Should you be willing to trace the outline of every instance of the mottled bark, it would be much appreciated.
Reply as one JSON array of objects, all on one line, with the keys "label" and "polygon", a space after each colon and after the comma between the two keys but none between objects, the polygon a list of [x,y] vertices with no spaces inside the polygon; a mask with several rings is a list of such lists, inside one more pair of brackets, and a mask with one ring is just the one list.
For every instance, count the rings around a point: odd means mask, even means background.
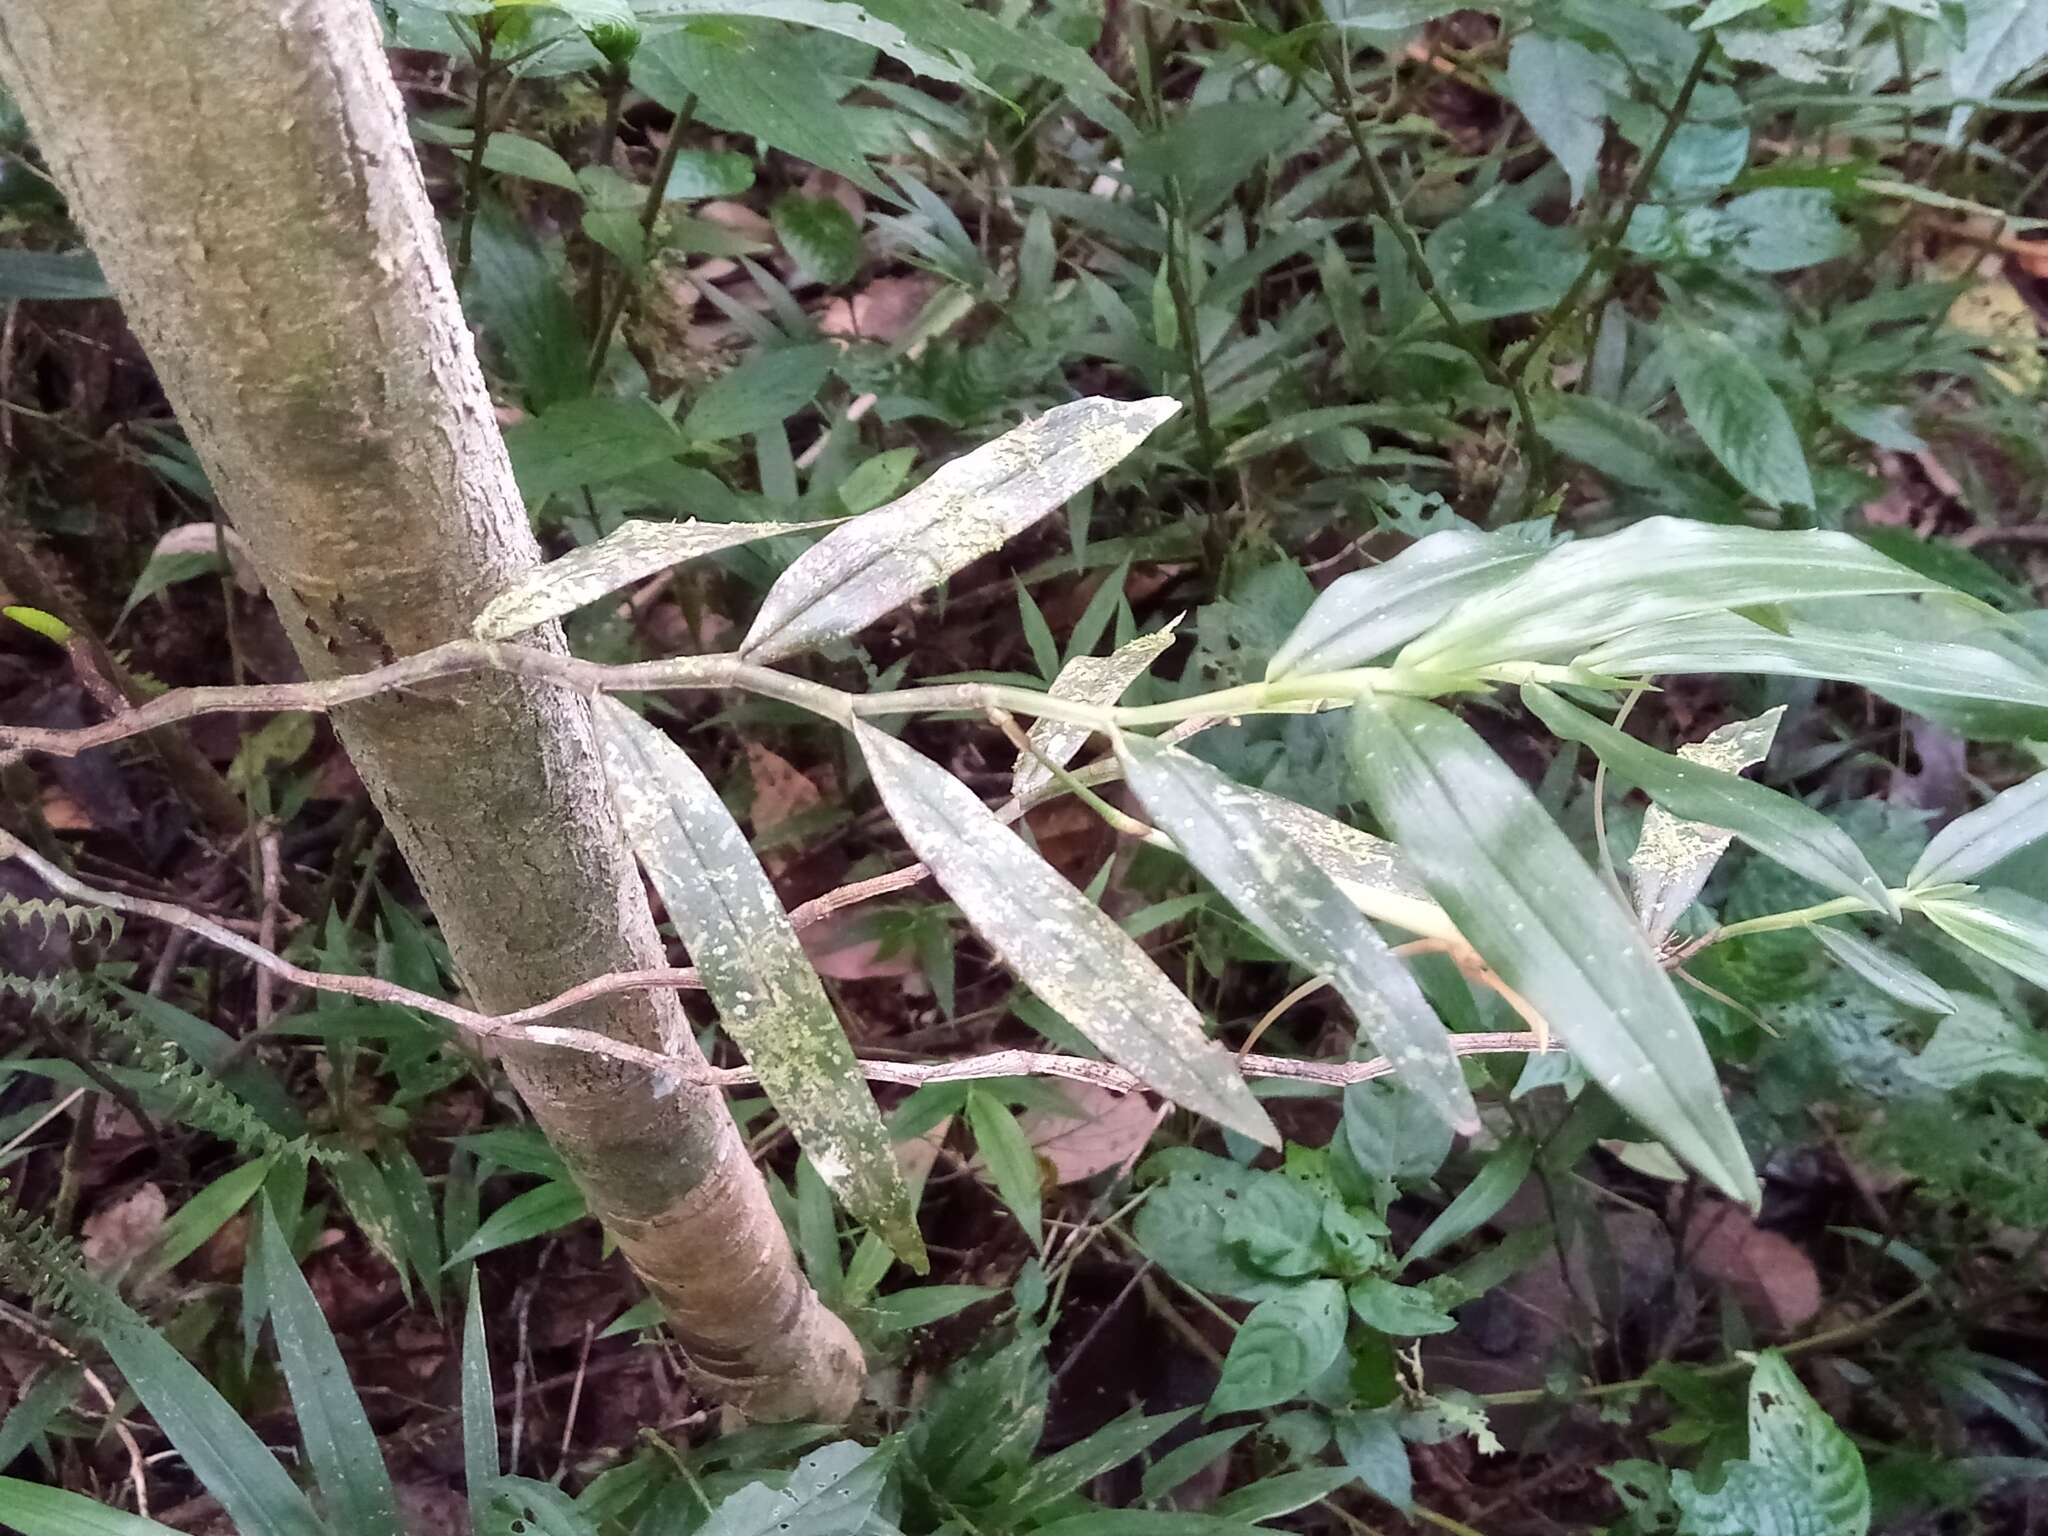
[{"label": "mottled bark", "polygon": [[[312,676],[355,670],[462,635],[482,604],[540,558],[494,420],[371,11],[365,0],[8,0],[0,9],[0,68],[91,241]],[[466,988],[494,1012],[531,1003],[604,970],[660,964],[659,939],[606,793],[586,704],[562,690],[482,676],[347,708],[336,720],[343,740],[432,905]],[[630,1260],[665,1306],[705,1389],[762,1417],[844,1416],[858,1394],[862,1362],[848,1332],[804,1284],[760,1179],[717,1095],[690,1089],[661,1099],[645,1076],[597,1058],[534,1048],[506,1054],[514,1081]],[[695,1061],[695,1046],[672,994],[611,998],[572,1022]],[[562,645],[552,624],[530,642]]]}]

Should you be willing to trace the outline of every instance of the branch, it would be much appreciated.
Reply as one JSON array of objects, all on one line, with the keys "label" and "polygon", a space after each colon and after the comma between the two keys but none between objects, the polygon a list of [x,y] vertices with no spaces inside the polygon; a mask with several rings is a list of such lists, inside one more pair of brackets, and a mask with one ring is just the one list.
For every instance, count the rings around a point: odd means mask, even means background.
[{"label": "branch", "polygon": [[[207,940],[296,985],[427,1013],[481,1038],[558,1047],[615,1060],[679,1082],[723,1088],[756,1083],[751,1067],[681,1070],[669,1056],[588,1030],[540,1024],[543,1019],[607,996],[624,992],[697,986],[694,969],[664,968],[612,973],[592,979],[537,1005],[493,1016],[379,978],[308,971],[216,922],[173,903],[103,890],[73,879],[1,829],[0,856],[19,859],[53,890],[70,899],[160,921]],[[1148,1090],[1143,1079],[1108,1062],[1020,1050],[1004,1050],[947,1062],[920,1063],[862,1060],[859,1065],[867,1080],[911,1085],[1017,1076],[1047,1076],[1088,1083],[1119,1093]],[[1384,1057],[1364,1062],[1330,1063],[1251,1055],[1238,1063],[1247,1077],[1283,1078],[1341,1087],[1391,1074],[1394,1065]],[[1547,1044],[1536,1032],[1455,1034],[1449,1041],[1456,1054],[1527,1053],[1560,1048],[1554,1034]]]}]

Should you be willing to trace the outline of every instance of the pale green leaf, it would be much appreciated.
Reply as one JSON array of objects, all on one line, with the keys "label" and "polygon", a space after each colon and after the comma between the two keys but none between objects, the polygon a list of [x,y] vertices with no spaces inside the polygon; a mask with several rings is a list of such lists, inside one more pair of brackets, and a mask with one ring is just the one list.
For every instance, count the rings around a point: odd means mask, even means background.
[{"label": "pale green leaf", "polygon": [[755,177],[754,166],[747,156],[734,151],[683,150],[678,151],[663,193],[663,201],[679,201],[736,196],[752,187]]},{"label": "pale green leaf", "polygon": [[1511,48],[1506,76],[1507,94],[1566,172],[1573,204],[1580,202],[1598,165],[1606,128],[1605,83],[1616,73],[1611,60],[1600,57],[1575,41],[1531,30],[1516,37]]},{"label": "pale green leaf", "polygon": [[1953,1013],[1957,1005],[1955,998],[1911,964],[1848,929],[1826,924],[1814,924],[1809,931],[1830,955],[1856,975],[1903,1006],[1928,1013],[1943,1014]]},{"label": "pale green leaf", "polygon": [[1406,1446],[1396,1427],[1393,1410],[1353,1411],[1337,1415],[1332,1426],[1338,1450],[1347,1468],[1371,1492],[1404,1513],[1413,1506],[1413,1476]]},{"label": "pale green leaf", "polygon": [[115,295],[90,251],[44,252],[15,249],[0,251],[0,304],[21,301],[67,301],[105,299]]},{"label": "pale green leaf", "polygon": [[1367,1326],[1387,1335],[1405,1338],[1431,1335],[1451,1331],[1457,1325],[1428,1292],[1416,1287],[1403,1286],[1383,1277],[1371,1276],[1354,1282],[1348,1294],[1352,1312]]},{"label": "pale green leaf", "polygon": [[1745,1204],[1760,1198],[1755,1173],[1723,1101],[1713,1065],[1691,1017],[1640,929],[1515,775],[1454,715],[1421,701],[1372,695],[1356,705],[1352,757],[1360,788],[1459,929],[1500,977],[1564,1034],[1573,1054],[1606,1092],[1720,1188]]},{"label": "pale green leaf", "polygon": [[1478,1128],[1477,1112],[1447,1033],[1410,972],[1317,862],[1264,813],[1264,798],[1182,750],[1126,736],[1118,741],[1126,778],[1153,822],[1169,835],[1196,869],[1286,957],[1308,974],[1326,976],[1358,1021],[1363,1038],[1394,1063],[1396,1076],[1450,1125],[1470,1133]]},{"label": "pale green leaf", "polygon": [[337,1342],[268,1205],[259,1212],[265,1230],[259,1249],[270,1306],[269,1315],[302,1441],[329,1515],[351,1536],[398,1536],[400,1528],[394,1491],[375,1434],[350,1379]]},{"label": "pale green leaf", "polygon": [[1094,62],[1086,50],[1059,40],[1054,27],[1007,19],[956,0],[867,0],[866,8],[877,17],[892,23],[913,41],[929,50],[964,56],[988,77],[1000,70],[1017,69],[1039,75],[1085,97],[1109,98],[1123,94],[1120,89]]},{"label": "pale green leaf", "polygon": [[1897,903],[1855,843],[1834,823],[1797,800],[1732,773],[1658,751],[1580,709],[1547,687],[1530,683],[1521,689],[1524,702],[1557,736],[1589,746],[1607,766],[1676,816],[1723,829],[1765,855],[1835,894],[1860,899],[1869,909],[1897,919]]},{"label": "pale green leaf", "polygon": [[2048,57],[2048,9],[2034,0],[1963,0],[1964,38],[1962,47],[1951,53],[1948,68],[1950,87],[1961,97],[1985,97]]},{"label": "pale green leaf", "polygon": [[968,1095],[964,1111],[982,1160],[1003,1202],[1019,1222],[1034,1247],[1042,1247],[1042,1177],[1036,1152],[1009,1108],[984,1090],[972,1089]]},{"label": "pale green leaf", "polygon": [[486,603],[471,627],[480,640],[507,640],[643,578],[701,556],[762,539],[821,530],[834,523],[710,523],[691,518],[676,523],[628,519],[601,540],[577,548],[534,569],[527,577]]},{"label": "pale green leaf", "polygon": [[2048,1053],[2031,1022],[2023,1022],[1982,997],[1965,994],[1954,999],[1951,1012],[1911,1064],[1916,1079],[1950,1093],[1986,1077],[2007,1077],[2037,1081],[2048,1080]]},{"label": "pale green leaf", "polygon": [[1450,529],[1424,538],[1383,564],[1343,575],[1323,591],[1275,654],[1267,670],[1268,681],[1303,673],[1329,672],[1369,663],[1423,633],[1469,598],[1495,590],[1534,563],[1544,552],[1522,538]]},{"label": "pale green leaf", "polygon": [[[1653,940],[1662,940],[1699,895],[1716,864],[1733,839],[1731,834],[1697,822],[1682,820],[1654,804],[1645,813],[1630,865],[1633,893],[1638,914]],[[1679,746],[1677,756],[1732,775],[1765,760],[1785,711],[1780,705],[1753,719],[1736,721],[1716,729],[1700,742]]]},{"label": "pale green leaf", "polygon": [[810,404],[825,381],[839,353],[829,342],[761,350],[715,381],[695,399],[681,426],[684,436],[697,443],[720,442],[777,427]]},{"label": "pale green leaf", "polygon": [[1234,1446],[1250,1432],[1250,1425],[1213,1431],[1195,1438],[1166,1452],[1146,1470],[1141,1485],[1141,1496],[1149,1501],[1156,1501],[1173,1492],[1195,1475],[1229,1453]]},{"label": "pale green leaf", "polygon": [[1758,1356],[1748,1392],[1748,1459],[1727,1466],[1722,1483],[1714,1492],[1701,1492],[1690,1474],[1674,1473],[1671,1492],[1682,1513],[1681,1528],[1689,1536],[1866,1536],[1871,1522],[1871,1497],[1863,1461],[1854,1443],[1813,1400],[1777,1350]]},{"label": "pale green leaf", "polygon": [[1108,472],[1180,409],[1178,402],[1164,397],[1126,403],[1095,397],[1060,406],[938,469],[921,486],[836,530],[792,563],[771,589],[739,652],[746,660],[768,662],[855,632],[995,549]]},{"label": "pale green leaf", "polygon": [[1346,1305],[1344,1288],[1336,1279],[1306,1281],[1254,1307],[1234,1337],[1205,1416],[1269,1407],[1299,1395],[1336,1360],[1344,1342]]},{"label": "pale green leaf", "polygon": [[498,1423],[482,1305],[480,1274],[472,1272],[466,1311],[461,1366],[461,1413],[463,1437],[463,1460],[471,1528],[475,1536],[489,1536],[493,1526],[488,1517],[490,1491],[501,1475]]},{"label": "pale green leaf", "polygon": [[1824,531],[1781,531],[1708,524],[1660,516],[1645,519],[1620,532],[1559,546],[1501,588],[1468,600],[1402,650],[1396,665],[1459,672],[1507,660],[1562,661],[1576,657],[1595,670],[1608,670],[1580,654],[1638,627],[1715,615],[1739,607],[1942,590],[1938,582],[1906,568],[1847,535]]},{"label": "pale green leaf", "polygon": [[1022,1522],[1127,1462],[1179,1424],[1194,1410],[1185,1409],[1156,1415],[1129,1411],[1080,1441],[1035,1462],[1019,1476],[1000,1506],[1001,1517],[1009,1529],[1022,1529]]},{"label": "pale green leaf", "polygon": [[857,273],[861,259],[860,230],[852,215],[837,200],[790,194],[778,199],[771,209],[773,227],[784,248],[806,278],[825,285],[845,284]]},{"label": "pale green leaf", "polygon": [[907,842],[993,950],[1039,997],[1107,1055],[1170,1099],[1267,1145],[1278,1145],[1277,1134],[1225,1048],[1207,1037],[1200,1015],[1127,934],[994,816],[964,784],[916,752],[864,722],[855,722],[855,733],[884,804]]},{"label": "pale green leaf", "polygon": [[1341,1129],[1346,1149],[1358,1167],[1372,1176],[1400,1183],[1416,1182],[1433,1177],[1452,1148],[1453,1130],[1413,1092],[1385,1078],[1348,1085],[1344,1090]]},{"label": "pale green leaf", "polygon": [[871,1326],[882,1332],[903,1332],[927,1326],[1005,1293],[991,1287],[968,1285],[930,1285],[896,1291],[868,1302],[864,1314]]},{"label": "pale green leaf", "polygon": [[[1102,705],[1114,704],[1177,638],[1178,617],[1160,629],[1132,640],[1105,657],[1078,656],[1063,664],[1047,691],[1052,697]],[[1087,726],[1046,718],[1034,723],[1029,737],[1035,752],[1020,755],[1013,771],[1011,794],[1016,797],[1027,796],[1054,778],[1048,763],[1066,766],[1092,734]]]},{"label": "pale green leaf", "polygon": [[1408,1248],[1402,1257],[1407,1265],[1432,1258],[1492,1220],[1522,1186],[1532,1165],[1535,1147],[1532,1141],[1518,1135],[1501,1145],[1487,1159],[1478,1172]]},{"label": "pale green leaf", "polygon": [[1929,920],[1959,943],[2039,987],[2048,988],[2048,904],[2004,889],[1980,889],[1965,895],[1920,898],[1915,905]]},{"label": "pale green leaf", "polygon": [[1714,456],[1742,488],[1772,508],[1813,506],[1813,485],[1791,416],[1763,374],[1737,344],[1720,333],[1674,325],[1666,330],[1665,352],[1685,414]]},{"label": "pale green leaf", "polygon": [[855,1217],[869,1224],[915,1269],[925,1266],[913,1208],[889,1136],[829,998],[762,867],[715,789],[680,746],[618,701],[598,700],[599,743],[626,836],[652,878],[726,1030],[758,1075],[761,1086],[828,1187]]},{"label": "pale green leaf", "polygon": [[839,0],[636,0],[641,18],[654,23],[712,16],[772,20],[832,32],[878,49],[918,73],[945,83],[985,89],[974,74],[950,60],[916,44],[905,32],[864,6]]},{"label": "pale green leaf", "polygon": [[874,1517],[885,1484],[890,1459],[884,1452],[849,1441],[837,1441],[805,1456],[779,1489],[757,1482],[724,1499],[698,1529],[695,1536],[894,1536],[895,1527]]},{"label": "pale green leaf", "polygon": [[1262,791],[1250,790],[1259,802],[1259,815],[1301,848],[1367,916],[1417,935],[1456,943],[1459,939],[1454,925],[1432,898],[1396,846],[1294,801]]},{"label": "pale green leaf", "polygon": [[1916,888],[1969,881],[2013,854],[2048,835],[2048,773],[2041,772],[2004,791],[1984,805],[1952,821],[1931,840],[1910,871],[1906,884]]},{"label": "pale green leaf", "polygon": [[[1349,1469],[1320,1466],[1305,1466],[1278,1472],[1231,1490],[1209,1508],[1209,1517],[1221,1521],[1262,1522],[1290,1514],[1333,1493],[1353,1479]],[[1256,1528],[1249,1524],[1243,1528],[1249,1532]]]}]

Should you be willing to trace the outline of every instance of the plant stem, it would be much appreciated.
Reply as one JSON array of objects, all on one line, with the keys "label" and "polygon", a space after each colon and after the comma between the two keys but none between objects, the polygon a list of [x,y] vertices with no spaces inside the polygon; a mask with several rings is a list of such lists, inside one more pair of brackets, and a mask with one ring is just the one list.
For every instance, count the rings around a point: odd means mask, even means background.
[{"label": "plant stem", "polygon": [[[1715,46],[1711,33],[1704,40],[1666,116],[1662,130],[1637,169],[1615,218],[1611,221],[1583,267],[1552,310],[1551,314],[1512,366],[1510,373],[1518,381],[1555,336],[1574,318],[1597,276],[1608,266],[1621,243],[1636,211],[1646,197],[1654,175],[1686,116],[1698,86],[1702,83]],[[1605,287],[1584,307],[1595,308],[1606,299]]]},{"label": "plant stem", "polygon": [[[1715,929],[1691,948],[1691,953],[1731,938],[1809,926],[1830,917],[1871,910],[1870,904],[1861,898],[1846,896],[1804,908],[1744,920]],[[1893,892],[1894,897],[1905,893]]]},{"label": "plant stem", "polygon": [[1444,322],[1454,342],[1472,357],[1485,378],[1512,397],[1518,418],[1521,447],[1533,488],[1542,482],[1549,452],[1537,431],[1532,404],[1518,373],[1506,370],[1485,342],[1458,314],[1429,267],[1422,244],[1403,215],[1391,185],[1366,140],[1350,83],[1348,59],[1332,41],[1324,40],[1321,49],[1326,72],[1330,75],[1339,111],[1359,159],[1374,209],[1402,248],[1419,287]]},{"label": "plant stem", "polygon": [[[694,114],[695,96],[687,94],[675,114],[670,133],[654,169],[653,178],[642,206],[639,224],[643,261],[646,256],[679,152],[685,129]],[[588,362],[588,375],[593,384],[598,378],[632,287],[631,283],[622,281],[616,287],[599,320]]]},{"label": "plant stem", "polygon": [[490,92],[495,70],[493,51],[497,23],[495,17],[487,13],[476,20],[478,43],[473,55],[477,71],[470,152],[466,168],[458,238],[453,270],[453,283],[459,296],[472,263],[474,227],[481,201],[484,168],[483,160],[490,133]]},{"label": "plant stem", "polygon": [[[604,74],[604,111],[592,152],[592,166],[610,169],[629,75],[623,66],[610,65]],[[604,313],[608,251],[593,240],[594,255],[586,301],[586,318],[589,329],[595,333]],[[629,286],[622,270],[620,288]]]}]

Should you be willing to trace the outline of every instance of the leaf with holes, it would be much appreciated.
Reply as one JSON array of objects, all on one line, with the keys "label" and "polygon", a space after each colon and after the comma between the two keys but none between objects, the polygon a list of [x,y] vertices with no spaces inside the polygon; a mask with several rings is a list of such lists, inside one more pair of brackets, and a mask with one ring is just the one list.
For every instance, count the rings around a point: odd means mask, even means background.
[{"label": "leaf with holes", "polygon": [[1727,1465],[1721,1483],[1711,1492],[1700,1490],[1691,1474],[1680,1471],[1672,1475],[1672,1495],[1682,1514],[1681,1528],[1692,1536],[1867,1536],[1872,1514],[1866,1467],[1854,1443],[1811,1398],[1778,1351],[1764,1351],[1758,1358],[1749,1387],[1747,1459]]},{"label": "leaf with holes", "polygon": [[762,1087],[827,1185],[852,1214],[875,1229],[915,1269],[925,1268],[923,1245],[893,1146],[843,1029],[773,886],[717,792],[682,748],[622,704],[608,698],[597,701],[600,740],[612,789],[628,839],[650,874],[727,1031],[759,1076]]},{"label": "leaf with holes", "polygon": [[1163,397],[1133,402],[1091,398],[1064,405],[943,466],[913,491],[840,527],[790,565],[771,589],[739,652],[747,661],[772,661],[853,633],[947,578],[974,559],[994,550],[1108,472],[1181,408],[1177,401]]},{"label": "leaf with holes", "polygon": [[[1102,705],[1114,704],[1175,640],[1178,617],[1159,630],[1132,640],[1105,657],[1079,656],[1060,667],[1047,692],[1052,697]],[[1033,725],[1029,737],[1035,753],[1020,755],[1014,770],[1011,793],[1021,798],[1053,780],[1048,763],[1065,766],[1084,745],[1090,733],[1089,727],[1043,718]]]},{"label": "leaf with holes", "polygon": [[[1733,837],[1722,829],[1679,818],[1655,803],[1645,813],[1630,867],[1636,909],[1652,939],[1662,940],[1698,896]],[[1678,747],[1677,757],[1729,774],[1738,774],[1766,758],[1785,710],[1781,705],[1758,717],[1721,726],[1701,741]]]},{"label": "leaf with holes", "polygon": [[1206,1410],[1206,1416],[1268,1407],[1297,1396],[1336,1360],[1344,1342],[1346,1305],[1344,1288],[1337,1280],[1324,1279],[1305,1282],[1254,1307],[1235,1336],[1224,1363],[1220,1379]]},{"label": "leaf with holes", "polygon": [[1756,1175],[1724,1102],[1712,1063],[1695,1024],[1640,929],[1522,783],[1470,728],[1442,708],[1415,700],[1374,695],[1356,705],[1351,758],[1359,787],[1460,931],[1496,973],[1543,1017],[1564,1024],[1569,1049],[1606,1092],[1720,1188],[1747,1204],[1760,1198]]},{"label": "leaf with holes", "polygon": [[1117,744],[1127,780],[1150,818],[1173,839],[1189,862],[1283,954],[1305,973],[1326,976],[1357,1019],[1363,1039],[1393,1062],[1399,1079],[1449,1124],[1469,1134],[1478,1128],[1477,1112],[1447,1032],[1405,965],[1311,856],[1262,813],[1264,800],[1214,768],[1175,748],[1125,736]]},{"label": "leaf with holes", "polygon": [[1127,934],[991,813],[964,784],[915,751],[862,721],[853,729],[885,807],[910,846],[994,951],[1035,994],[1111,1058],[1170,1099],[1268,1146],[1278,1146],[1278,1135],[1225,1048],[1207,1037],[1200,1015]]}]

